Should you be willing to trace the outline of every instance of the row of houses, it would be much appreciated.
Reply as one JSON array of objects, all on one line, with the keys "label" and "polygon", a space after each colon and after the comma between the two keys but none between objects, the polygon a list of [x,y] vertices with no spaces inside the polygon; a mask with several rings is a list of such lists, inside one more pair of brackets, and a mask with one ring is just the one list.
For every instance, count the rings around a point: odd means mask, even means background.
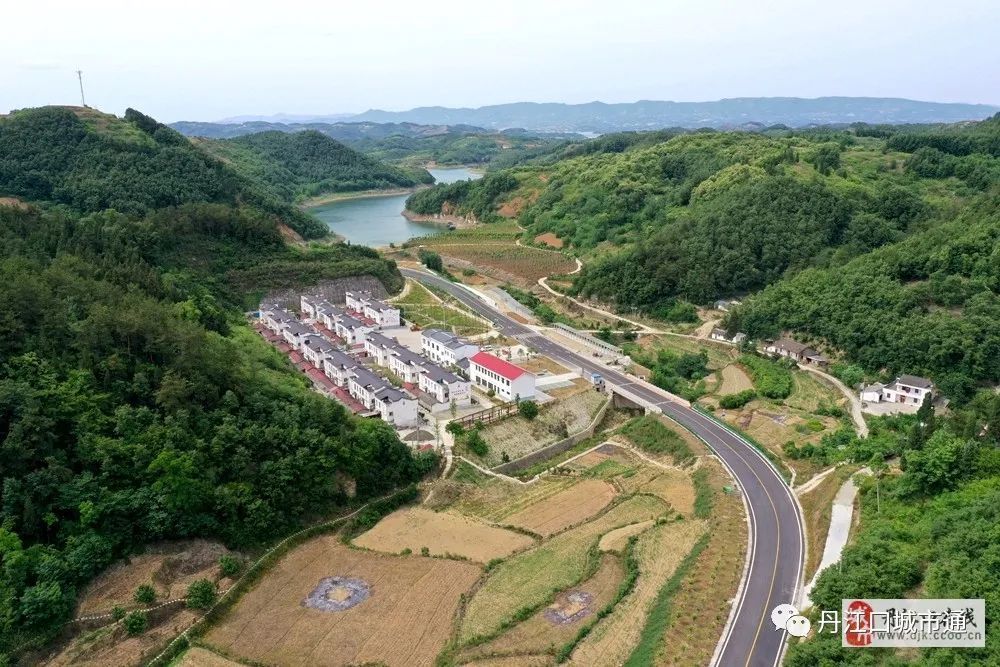
[{"label": "row of houses", "polygon": [[344,294],[347,308],[371,321],[378,327],[387,328],[400,326],[400,310],[373,298],[369,292],[353,292],[349,291]]},{"label": "row of houses", "polygon": [[[398,427],[415,426],[418,422],[418,404],[416,398],[407,392],[395,387],[387,380],[371,372],[354,357],[339,349],[328,339],[287,311],[277,307],[263,307],[260,318],[265,327],[281,337],[294,350],[300,353],[303,359],[325,375],[334,385],[347,391],[349,395],[370,411],[377,414],[385,421]],[[317,323],[323,322],[325,317],[336,318],[338,307],[326,302],[309,302],[309,309],[303,308],[303,312]],[[335,325],[351,326],[350,318],[336,319]],[[336,327],[327,327],[333,332]]]},{"label": "row of houses", "polygon": [[[381,333],[375,332],[369,334],[365,342],[366,354],[379,365],[387,368],[405,383],[416,385],[420,391],[432,398],[435,405],[429,406],[433,412],[446,406],[466,407],[471,404],[471,386],[469,381],[446,369],[424,356],[418,354],[399,344],[397,340]],[[423,342],[428,331],[421,336]]]}]

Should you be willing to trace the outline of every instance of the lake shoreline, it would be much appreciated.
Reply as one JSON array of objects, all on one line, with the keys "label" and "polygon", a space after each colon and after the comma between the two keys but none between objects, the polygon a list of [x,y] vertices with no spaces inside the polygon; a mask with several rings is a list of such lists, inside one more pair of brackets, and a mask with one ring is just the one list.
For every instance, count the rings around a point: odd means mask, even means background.
[{"label": "lake shoreline", "polygon": [[442,226],[453,226],[456,228],[467,228],[475,226],[480,223],[474,220],[470,220],[464,217],[444,214],[419,214],[405,208],[400,214],[411,222],[432,224]]},{"label": "lake shoreline", "polygon": [[359,199],[400,196],[407,195],[432,186],[422,185],[406,188],[397,188],[381,190],[372,190],[332,193],[310,198],[299,203],[298,208],[305,210],[318,208],[331,203]]}]

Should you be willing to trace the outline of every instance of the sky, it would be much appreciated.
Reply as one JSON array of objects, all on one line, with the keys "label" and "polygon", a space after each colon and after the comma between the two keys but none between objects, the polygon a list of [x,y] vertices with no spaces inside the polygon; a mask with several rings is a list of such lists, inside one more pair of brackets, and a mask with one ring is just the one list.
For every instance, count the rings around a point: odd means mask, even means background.
[{"label": "sky", "polygon": [[699,101],[748,96],[870,96],[1000,104],[1000,3],[996,0],[824,0],[602,0],[510,0],[498,2],[420,0],[407,2],[353,1],[166,0],[158,3],[111,0],[96,3],[34,0],[6,4],[3,11],[4,34],[0,42],[0,111],[49,104],[80,104],[75,70],[82,69],[88,105],[119,115],[130,105],[163,121],[212,120],[241,115],[354,113],[373,108],[400,110],[429,105],[472,107],[516,101],[565,102],[658,100]]}]

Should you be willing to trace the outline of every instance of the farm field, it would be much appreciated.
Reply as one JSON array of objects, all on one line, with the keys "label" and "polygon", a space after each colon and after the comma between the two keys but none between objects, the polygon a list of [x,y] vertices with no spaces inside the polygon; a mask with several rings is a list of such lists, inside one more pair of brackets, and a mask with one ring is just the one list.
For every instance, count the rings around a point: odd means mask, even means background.
[{"label": "farm field", "polygon": [[426,546],[430,555],[448,555],[459,556],[476,562],[485,563],[531,546],[534,542],[530,537],[508,530],[487,525],[471,518],[452,513],[437,512],[417,507],[411,507],[398,510],[381,520],[377,525],[354,540],[355,545],[380,552],[397,553],[407,549],[414,553],[421,553]]},{"label": "farm field", "polygon": [[436,328],[452,332],[457,335],[470,336],[483,334],[489,331],[489,325],[465,312],[460,306],[441,301],[423,286],[409,279],[406,291],[402,296],[389,300],[402,308],[404,318],[422,328]]},{"label": "farm field", "polygon": [[552,595],[575,585],[586,575],[590,549],[603,534],[620,526],[656,518],[666,513],[668,509],[665,503],[649,496],[634,496],[623,501],[592,521],[557,535],[536,548],[514,556],[493,569],[467,605],[458,638],[464,642],[480,636],[488,636],[499,629],[520,610],[541,604]]},{"label": "farm field", "polygon": [[530,421],[518,414],[486,426],[481,433],[489,447],[488,453],[481,459],[484,464],[490,467],[502,464],[504,452],[514,460],[580,431],[589,425],[607,398],[604,394],[594,391],[579,391],[542,407],[537,417]]},{"label": "farm field", "polygon": [[571,664],[599,667],[621,665],[626,661],[643,631],[646,617],[661,588],[667,583],[677,567],[708,527],[703,521],[676,521],[658,525],[640,536],[636,544],[636,552],[640,574],[633,592],[615,608],[611,614],[600,621],[572,653]]},{"label": "farm field", "polygon": [[726,395],[738,393],[742,391],[754,388],[752,381],[745,371],[736,364],[729,364],[720,371],[722,378],[721,386],[717,390],[720,395]]},{"label": "farm field", "polygon": [[525,529],[545,537],[590,518],[606,507],[613,499],[615,495],[614,487],[604,481],[587,478],[547,498],[545,502],[533,504],[506,518],[505,523]]},{"label": "farm field", "polygon": [[488,269],[493,269],[497,279],[504,279],[509,276],[514,278],[513,282],[531,285],[536,283],[540,278],[555,274],[564,274],[573,271],[576,267],[575,261],[558,251],[540,249],[528,246],[520,246],[513,243],[474,243],[433,244],[433,249],[444,257],[459,260],[459,268],[464,268],[466,262],[489,273]]},{"label": "farm field", "polygon": [[466,650],[459,657],[463,662],[468,661],[475,665],[490,664],[475,659],[484,656],[524,656],[534,654],[543,654],[552,648],[561,646],[572,640],[584,624],[593,621],[596,613],[611,602],[624,576],[624,570],[620,558],[606,553],[594,574],[576,586],[559,594],[551,604],[545,606],[529,618],[490,642]]},{"label": "farm field", "polygon": [[[207,633],[206,642],[240,658],[275,665],[332,665],[378,663],[389,665],[432,665],[449,636],[461,595],[470,589],[482,572],[478,566],[446,559],[389,556],[346,547],[333,535],[314,539],[290,552]],[[333,611],[306,606],[307,602],[346,609]]]}]

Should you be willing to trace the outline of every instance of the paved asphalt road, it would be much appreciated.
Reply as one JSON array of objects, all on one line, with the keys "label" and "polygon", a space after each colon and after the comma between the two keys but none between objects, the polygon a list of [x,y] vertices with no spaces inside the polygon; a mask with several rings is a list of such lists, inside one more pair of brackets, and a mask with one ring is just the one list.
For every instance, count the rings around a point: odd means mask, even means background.
[{"label": "paved asphalt road", "polygon": [[774,628],[770,621],[770,611],[780,603],[793,603],[800,584],[804,559],[804,542],[802,524],[797,504],[788,486],[768,461],[750,444],[712,419],[667,397],[666,393],[650,384],[606,367],[573,352],[533,330],[495,311],[489,304],[466,289],[435,275],[412,269],[400,269],[404,275],[450,293],[480,315],[494,323],[497,329],[530,347],[565,364],[601,374],[609,384],[616,385],[653,404],[667,416],[705,441],[727,466],[742,488],[748,511],[750,536],[749,570],[735,602],[736,610],[713,663],[724,667],[737,666],[770,667],[779,663],[784,653],[785,633]]}]

